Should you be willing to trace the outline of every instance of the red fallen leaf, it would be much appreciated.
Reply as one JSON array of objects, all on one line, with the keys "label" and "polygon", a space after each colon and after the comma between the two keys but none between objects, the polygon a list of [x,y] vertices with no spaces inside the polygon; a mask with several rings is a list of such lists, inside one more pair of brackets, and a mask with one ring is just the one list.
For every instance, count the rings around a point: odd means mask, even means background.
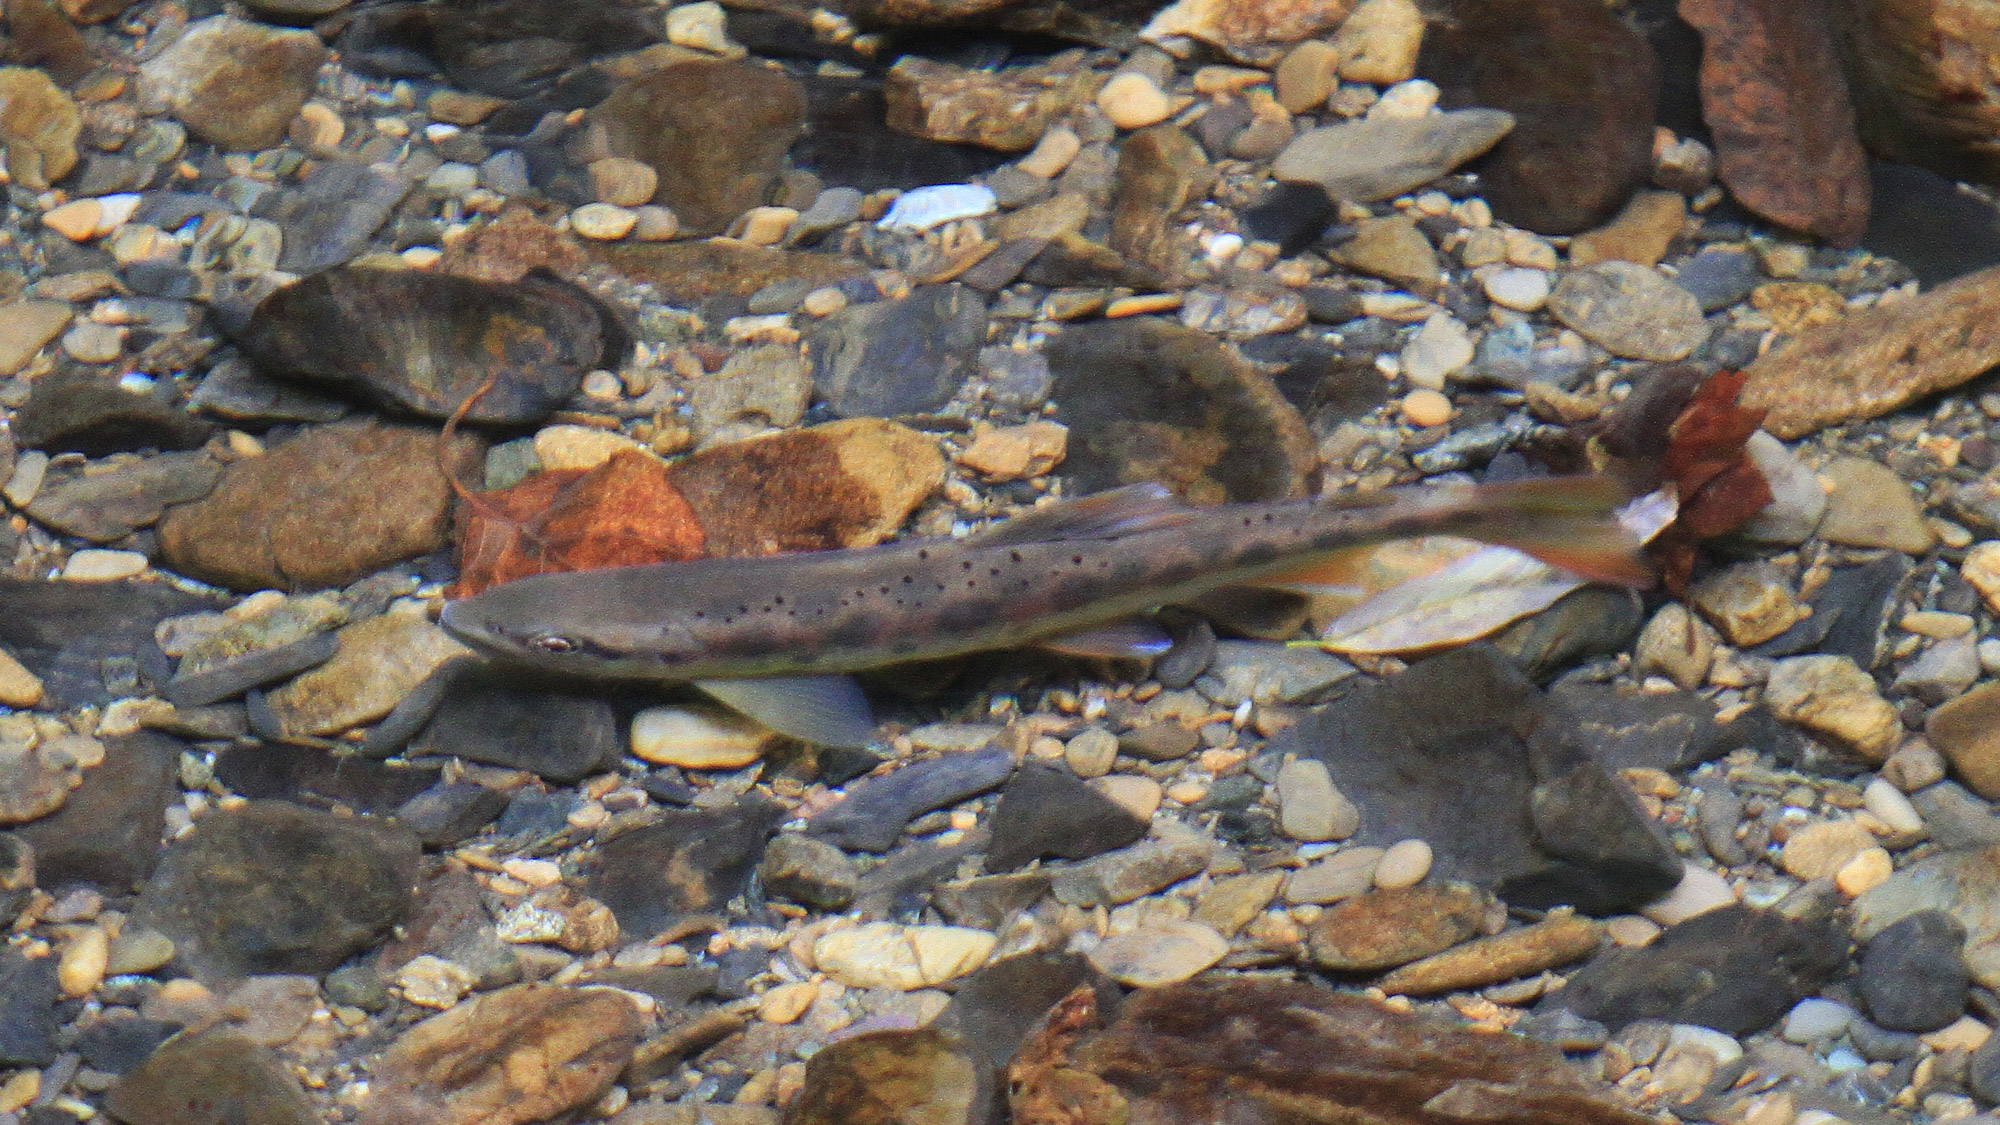
[{"label": "red fallen leaf", "polygon": [[663,464],[638,450],[622,450],[594,469],[545,472],[506,490],[471,495],[460,509],[460,578],[447,594],[452,598],[469,596],[491,586],[538,573],[592,569],[698,558],[705,554],[705,536],[691,507],[669,481]]},{"label": "red fallen leaf", "polygon": [[1764,419],[1764,410],[1741,407],[1738,400],[1745,380],[1744,372],[1717,372],[1703,383],[1670,427],[1660,467],[1664,483],[1674,486],[1679,503],[1678,517],[1655,542],[1654,548],[1663,565],[1663,578],[1670,592],[1681,593],[1692,571],[1697,543],[1740,528],[1773,500],[1768,481],[1746,454],[1745,445]]}]

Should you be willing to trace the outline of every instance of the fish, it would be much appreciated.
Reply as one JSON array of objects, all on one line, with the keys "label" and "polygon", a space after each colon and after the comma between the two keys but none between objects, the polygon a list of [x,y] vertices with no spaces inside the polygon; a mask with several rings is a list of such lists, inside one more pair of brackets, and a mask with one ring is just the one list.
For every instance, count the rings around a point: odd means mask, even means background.
[{"label": "fish", "polygon": [[1320,568],[1354,547],[1427,535],[1455,535],[1515,548],[1590,580],[1642,587],[1654,578],[1636,537],[1613,517],[1626,492],[1610,477],[1576,476],[1472,485],[1441,483],[1326,499],[1192,506],[1156,484],[1130,485],[1037,508],[962,539],[913,539],[867,548],[662,563],[528,576],[444,604],[439,623],[452,636],[501,663],[570,678],[688,684],[782,734],[827,746],[865,746],[874,732],[873,716],[851,674],[899,664],[1035,645],[1098,655],[1158,655],[1165,635],[1127,624],[1145,612],[1230,586],[1257,585],[1312,590]]}]

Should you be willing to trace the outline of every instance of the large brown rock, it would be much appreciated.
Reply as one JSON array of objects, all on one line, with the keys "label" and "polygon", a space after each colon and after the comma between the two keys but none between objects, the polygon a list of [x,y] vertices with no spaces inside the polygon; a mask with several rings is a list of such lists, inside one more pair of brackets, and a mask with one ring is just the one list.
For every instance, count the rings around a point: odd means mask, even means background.
[{"label": "large brown rock", "polygon": [[[342,586],[393,563],[439,550],[446,544],[453,495],[439,464],[439,434],[430,427],[365,422],[336,424],[308,432],[260,456],[232,464],[215,491],[201,501],[171,509],[159,524],[162,553],[173,570],[234,589],[309,589]],[[461,436],[443,459],[458,473],[477,464],[481,442]]]},{"label": "large brown rock", "polygon": [[1701,91],[1704,116],[1714,137],[1720,178],[1739,201],[1766,219],[1846,248],[1860,242],[1870,211],[1870,180],[1823,4],[1796,0],[1679,0],[1680,16],[1702,33]]},{"label": "large brown rock", "polygon": [[2000,9],[1985,0],[1835,0],[1830,4],[1862,134],[1871,149],[1889,159],[1923,166],[1955,178],[2000,184],[2000,156],[1991,141],[2000,130]]},{"label": "large brown rock", "polygon": [[163,103],[195,136],[229,152],[269,148],[282,142],[293,117],[311,94],[321,66],[331,53],[311,31],[282,29],[218,14],[200,21],[140,69],[144,95]]},{"label": "large brown rock", "polygon": [[745,62],[695,61],[673,65],[623,84],[593,111],[593,118],[604,126],[612,152],[651,164],[659,176],[655,200],[673,209],[687,234],[717,234],[746,209],[762,204],[779,171],[782,158],[804,126],[805,98],[797,83],[777,69]]},{"label": "large brown rock", "polygon": [[1368,999],[1293,982],[1242,979],[1177,985],[1133,993],[1107,1018],[1085,987],[1053,1008],[1043,1028],[1026,1042],[1008,1070],[1014,1125],[1109,1125],[1130,1121],[1175,1125],[1262,1121],[1309,1123],[1368,1122],[1372,1125],[1431,1125],[1475,1119],[1493,1125],[1639,1125],[1649,1119],[1620,1104],[1614,1091],[1582,1077],[1551,1047],[1505,1034],[1479,1034],[1449,1020],[1388,1009]]},{"label": "large brown rock", "polygon": [[1796,438],[1832,424],[1880,416],[1920,398],[1959,385],[2000,364],[2000,266],[1969,274],[1918,297],[1853,312],[1839,320],[1803,331],[1789,343],[1762,356],[1749,366],[1740,402],[1744,408],[1767,411],[1763,428],[1782,438]]},{"label": "large brown rock", "polygon": [[1648,177],[1659,79],[1650,44],[1609,7],[1594,0],[1471,0],[1453,5],[1452,18],[1426,31],[1420,71],[1440,84],[1445,105],[1500,109],[1514,115],[1514,127],[1480,163],[1481,192],[1502,219],[1545,234],[1570,234],[1590,228],[1609,218]]}]

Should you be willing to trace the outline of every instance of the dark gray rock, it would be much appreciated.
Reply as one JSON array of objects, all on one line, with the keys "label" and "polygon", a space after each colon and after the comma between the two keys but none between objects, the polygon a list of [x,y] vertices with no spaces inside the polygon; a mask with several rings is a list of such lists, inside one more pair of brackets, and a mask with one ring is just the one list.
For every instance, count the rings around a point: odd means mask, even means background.
[{"label": "dark gray rock", "polygon": [[340,418],[351,410],[350,404],[338,397],[262,376],[247,360],[237,354],[217,363],[203,379],[190,399],[190,406],[227,419],[257,422],[330,422]]},{"label": "dark gray rock", "polygon": [[125,893],[150,875],[158,859],[166,806],[179,798],[178,766],[185,743],[152,730],[104,739],[105,763],[84,772],[83,781],[57,812],[15,828],[14,832],[34,849],[39,883],[48,889],[79,882],[92,883],[114,893]]},{"label": "dark gray rock", "polygon": [[991,821],[992,839],[984,865],[988,872],[1009,872],[1045,856],[1079,861],[1144,839],[1149,824],[1088,786],[1066,770],[1033,762],[1019,768],[1003,790]]},{"label": "dark gray rock", "polygon": [[1989,1102],[2000,1102],[2000,1036],[1990,1036],[1971,1054],[1966,1067],[1965,1084],[1972,1093]]},{"label": "dark gray rock", "polygon": [[1747,246],[1710,246],[1676,264],[1675,282],[1695,296],[1704,313],[1714,313],[1744,300],[1754,288],[1765,280],[1756,256]]},{"label": "dark gray rock", "polygon": [[471,782],[449,782],[435,785],[416,795],[396,810],[393,819],[417,836],[421,844],[431,848],[448,846],[472,836],[498,816],[507,804],[507,795],[498,790]]},{"label": "dark gray rock", "polygon": [[1108,983],[1083,955],[1068,953],[1028,953],[996,960],[959,981],[951,1002],[935,1023],[939,1028],[959,1035],[969,1048],[985,1056],[997,1068],[1007,1066],[1026,1035],[1056,1003],[1084,984],[1103,986]]},{"label": "dark gray rock", "polygon": [[329,630],[288,643],[248,652],[190,674],[178,674],[164,686],[163,695],[178,708],[203,706],[242,695],[252,689],[286,679],[324,663],[332,657],[338,646],[336,635]]},{"label": "dark gray rock", "polygon": [[1670,928],[1648,947],[1609,949],[1572,974],[1566,986],[1543,1001],[1539,1008],[1563,1008],[1616,1029],[1643,1018],[1710,1027],[1736,1036],[1769,1028],[1800,1000],[1813,995],[1846,966],[1848,944],[1844,935],[1826,922],[1794,920],[1773,912],[1735,905],[1704,913]]},{"label": "dark gray rock", "polygon": [[278,222],[285,232],[279,267],[293,274],[310,274],[353,259],[413,187],[414,181],[407,173],[379,165],[340,160],[318,162],[294,190],[274,193],[254,209],[255,215]]},{"label": "dark gray rock", "polygon": [[15,949],[0,950],[0,1067],[43,1067],[54,1063],[58,1056],[57,1037],[62,1025],[56,1007],[59,996],[55,957],[27,958]]},{"label": "dark gray rock", "polygon": [[459,757],[491,765],[528,770],[555,781],[572,782],[617,765],[623,744],[614,708],[601,697],[515,689],[462,681],[450,685],[436,714],[408,746],[407,753]]},{"label": "dark gray rock", "polygon": [[1927,290],[1952,279],[2000,263],[2000,212],[1991,200],[1927,169],[1878,161],[1872,167],[1872,209],[1862,245],[1870,251],[1904,264]]},{"label": "dark gray rock", "polygon": [[398,929],[397,936],[383,945],[366,965],[366,976],[354,982],[363,989],[384,987],[381,982],[417,956],[427,954],[446,959],[467,969],[476,977],[481,988],[499,987],[517,981],[522,973],[514,948],[500,939],[483,899],[484,891],[462,864],[448,861],[434,865],[419,885],[416,907]]},{"label": "dark gray rock", "polygon": [[843,799],[810,819],[808,833],[826,837],[843,849],[882,853],[893,847],[910,821],[930,810],[946,807],[1002,784],[1014,771],[1013,755],[1004,748],[992,747],[979,751],[946,755],[913,764],[887,774],[867,778],[851,786]]},{"label": "dark gray rock", "polygon": [[786,813],[770,802],[751,800],[726,809],[667,813],[659,822],[622,834],[601,846],[589,876],[588,893],[613,910],[627,940],[643,940],[691,914],[722,912],[731,898],[742,892],[762,857],[769,839]]},{"label": "dark gray rock", "polygon": [[182,1028],[179,1023],[137,1017],[100,1019],[84,1028],[78,1035],[75,1048],[90,1068],[110,1074],[121,1075],[140,1065],[164,1042]]},{"label": "dark gray rock", "polygon": [[333,754],[315,747],[284,743],[260,745],[243,743],[218,751],[213,766],[217,778],[232,791],[247,798],[281,800],[321,807],[337,806],[372,815],[388,815],[436,783],[442,769],[435,765],[386,764],[347,754]]},{"label": "dark gray rock", "polygon": [[978,353],[986,338],[987,312],[981,295],[964,285],[921,286],[900,300],[853,305],[829,317],[810,334],[815,386],[832,411],[840,417],[889,417],[932,412],[948,404],[977,366]]},{"label": "dark gray rock", "polygon": [[222,608],[220,601],[187,593],[157,582],[133,581],[82,583],[0,578],[0,648],[4,648],[44,682],[44,707],[58,711],[142,693],[152,682],[164,682],[169,662],[152,638],[160,619]]},{"label": "dark gray rock", "polygon": [[33,847],[16,832],[0,832],[0,928],[11,924],[36,888],[37,875]]},{"label": "dark gray rock", "polygon": [[1716,725],[1714,704],[1693,693],[1648,693],[1600,683],[1559,683],[1550,689],[1550,697],[1569,711],[1598,759],[1613,770],[1640,767],[1679,771],[1713,759],[1742,744]]},{"label": "dark gray rock", "polygon": [[1600,586],[1587,586],[1563,596],[1546,609],[1507,627],[1492,638],[1496,647],[1518,661],[1536,683],[1546,683],[1563,672],[1593,658],[1611,655],[1627,650],[1644,625],[1645,616],[1636,591]]},{"label": "dark gray rock", "polygon": [[860,872],[854,861],[830,843],[795,833],[785,833],[773,840],[766,850],[759,872],[766,892],[821,911],[840,911],[853,901]]},{"label": "dark gray rock", "polygon": [[1567,903],[1592,914],[1631,910],[1671,889],[1681,876],[1681,863],[1624,786],[1590,751],[1587,734],[1562,707],[1535,688],[1518,666],[1489,645],[1475,644],[1419,662],[1388,680],[1360,686],[1339,700],[1308,712],[1301,722],[1271,741],[1271,753],[1315,756],[1326,762],[1338,787],[1367,812],[1355,842],[1384,845],[1406,838],[1423,838],[1435,849],[1435,875],[1493,889],[1512,906],[1544,909]]},{"label": "dark gray rock", "polygon": [[1869,1016],[1877,1026],[1893,1031],[1928,1032],[1947,1025],[1963,1014],[1971,977],[1962,953],[1966,935],[1965,927],[1944,911],[1928,910],[1911,914],[1877,933],[1869,942],[1859,962],[1855,984]]},{"label": "dark gray rock", "polygon": [[105,1105],[121,1120],[139,1125],[205,1122],[242,1122],[248,1125],[312,1125],[320,1119],[297,1080],[275,1053],[226,1025],[169,1041],[105,1093]]},{"label": "dark gray rock", "polygon": [[175,940],[177,962],[202,980],[266,973],[323,973],[375,942],[409,913],[421,848],[407,830],[373,819],[339,817],[279,801],[254,801],[238,808],[213,811],[170,847],[139,898],[134,917]]},{"label": "dark gray rock", "polygon": [[26,508],[26,513],[46,527],[100,544],[113,542],[156,522],[167,506],[192,501],[207,495],[221,478],[224,466],[201,453],[165,453],[97,472],[58,479],[45,484]]},{"label": "dark gray rock", "polygon": [[16,411],[12,425],[14,439],[21,448],[46,450],[51,453],[76,452],[93,457],[141,449],[190,449],[200,446],[214,431],[212,424],[194,417],[158,394],[133,394],[121,388],[117,382],[90,371],[63,370],[33,381],[27,402]]}]

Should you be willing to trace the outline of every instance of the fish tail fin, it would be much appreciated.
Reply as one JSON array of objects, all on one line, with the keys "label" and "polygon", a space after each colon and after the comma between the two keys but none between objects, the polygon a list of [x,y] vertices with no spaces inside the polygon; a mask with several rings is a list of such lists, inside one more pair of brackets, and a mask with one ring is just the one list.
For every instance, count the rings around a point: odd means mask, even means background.
[{"label": "fish tail fin", "polygon": [[1480,485],[1465,502],[1470,521],[1461,530],[1469,537],[1519,550],[1544,562],[1590,580],[1640,588],[1653,585],[1658,575],[1641,554],[1641,538],[1617,520],[1617,511],[1630,497],[1622,484],[1607,476],[1571,476]]}]

